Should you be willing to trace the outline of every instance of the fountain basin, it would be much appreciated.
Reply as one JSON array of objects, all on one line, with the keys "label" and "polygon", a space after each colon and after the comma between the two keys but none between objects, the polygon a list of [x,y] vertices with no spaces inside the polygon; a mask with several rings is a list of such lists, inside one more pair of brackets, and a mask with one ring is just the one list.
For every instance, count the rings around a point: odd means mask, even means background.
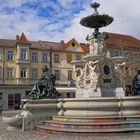
[{"label": "fountain basin", "polygon": [[91,28],[100,28],[108,25],[112,23],[114,19],[112,19],[114,18],[104,14],[102,15],[96,15],[92,14],[92,15],[85,17],[81,19],[80,24],[86,27]]}]

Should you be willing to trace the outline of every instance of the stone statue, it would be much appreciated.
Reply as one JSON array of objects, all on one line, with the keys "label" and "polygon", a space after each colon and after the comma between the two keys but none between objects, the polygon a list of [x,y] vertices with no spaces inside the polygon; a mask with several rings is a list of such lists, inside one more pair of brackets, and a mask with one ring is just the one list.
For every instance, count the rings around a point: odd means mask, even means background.
[{"label": "stone statue", "polygon": [[138,70],[136,75],[135,75],[133,80],[132,83],[132,91],[131,95],[134,96],[139,96],[140,94],[140,70]]},{"label": "stone statue", "polygon": [[124,84],[125,78],[125,74],[124,69],[126,64],[127,63],[124,62],[120,63],[118,65],[118,63],[114,65],[115,75],[115,79],[116,77],[117,83],[118,85],[116,86],[121,86],[126,84]]},{"label": "stone statue", "polygon": [[76,84],[76,87],[81,89],[82,88],[84,87],[84,68],[78,67],[75,69],[75,73],[76,72],[80,74],[77,76]]},{"label": "stone statue", "polygon": [[56,79],[55,74],[51,73],[46,65],[44,65],[43,68],[43,74],[39,80],[37,82],[29,94],[27,98],[33,99],[46,98],[56,98],[60,97],[60,96],[59,92],[55,89],[55,81]]},{"label": "stone statue", "polygon": [[98,87],[98,84],[99,80],[98,82],[99,78],[99,74],[100,75],[99,71],[97,71],[97,65],[99,62],[99,60],[95,60],[97,61],[92,62],[94,61],[89,61],[90,74],[91,84],[91,88],[95,91],[96,91]]},{"label": "stone statue", "polygon": [[95,70],[97,66],[97,65],[99,62],[99,60],[94,60],[96,61],[89,61],[88,65],[89,63],[90,72],[91,70],[90,75],[90,76],[94,75],[95,72],[96,74]]},{"label": "stone statue", "polygon": [[87,62],[85,65],[85,70],[84,79],[90,79],[90,71],[91,73],[89,66],[89,64]]},{"label": "stone statue", "polygon": [[106,35],[104,35],[99,32],[94,33],[96,32],[94,32],[90,37],[89,34],[86,38],[87,41],[90,41],[90,55],[96,55],[94,56],[99,55],[104,55],[105,51],[105,41],[108,37],[107,33]]}]

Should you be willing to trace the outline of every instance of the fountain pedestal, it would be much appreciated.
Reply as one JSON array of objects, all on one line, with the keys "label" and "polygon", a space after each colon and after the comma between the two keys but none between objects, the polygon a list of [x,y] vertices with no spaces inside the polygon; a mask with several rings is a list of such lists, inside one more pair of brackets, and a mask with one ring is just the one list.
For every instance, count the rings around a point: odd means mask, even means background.
[{"label": "fountain pedestal", "polygon": [[91,37],[87,37],[90,42],[90,51],[86,56],[85,55],[81,61],[73,61],[72,64],[74,64],[74,69],[77,74],[76,86],[77,88],[76,94],[76,98],[83,98],[102,97],[121,97],[125,96],[124,91],[124,69],[125,65],[124,58],[120,57],[115,57],[117,58],[110,57],[110,53],[107,51],[105,43],[106,39],[106,36],[100,33],[98,33],[96,37],[93,34]]}]

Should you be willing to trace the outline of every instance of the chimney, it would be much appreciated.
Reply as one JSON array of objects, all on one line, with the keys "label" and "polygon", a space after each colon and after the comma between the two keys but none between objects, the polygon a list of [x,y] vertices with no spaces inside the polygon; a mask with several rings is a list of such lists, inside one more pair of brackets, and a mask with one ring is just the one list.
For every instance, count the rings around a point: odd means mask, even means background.
[{"label": "chimney", "polygon": [[16,39],[18,42],[19,38],[19,35],[16,35]]},{"label": "chimney", "polygon": [[61,40],[60,43],[63,44],[64,44],[64,40]]}]

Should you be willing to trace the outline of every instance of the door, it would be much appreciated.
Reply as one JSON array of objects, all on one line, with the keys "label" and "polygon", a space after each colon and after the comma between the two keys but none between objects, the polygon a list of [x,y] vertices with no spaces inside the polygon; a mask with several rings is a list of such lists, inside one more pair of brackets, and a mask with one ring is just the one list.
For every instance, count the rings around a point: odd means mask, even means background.
[{"label": "door", "polygon": [[8,94],[8,109],[20,109],[21,99],[21,94]]},{"label": "door", "polygon": [[14,108],[16,109],[20,109],[21,99],[21,94],[15,94],[15,101],[14,105],[15,103]]},{"label": "door", "polygon": [[14,109],[14,105],[15,106],[14,104],[15,100],[14,102],[15,97],[14,99],[14,94],[8,94],[8,109]]}]

